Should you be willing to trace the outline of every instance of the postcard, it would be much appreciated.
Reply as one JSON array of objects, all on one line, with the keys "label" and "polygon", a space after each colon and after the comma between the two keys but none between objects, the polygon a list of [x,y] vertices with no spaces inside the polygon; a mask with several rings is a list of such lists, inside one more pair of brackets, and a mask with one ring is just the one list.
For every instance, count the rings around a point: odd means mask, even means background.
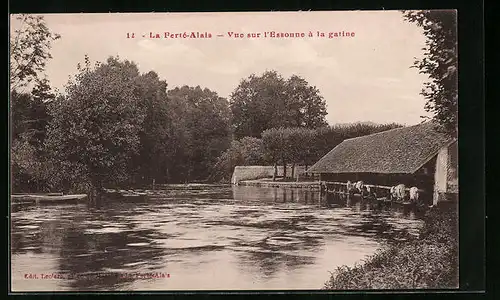
[{"label": "postcard", "polygon": [[14,14],[10,16],[10,118],[11,129],[10,292],[226,291],[440,289],[458,289],[458,95],[457,14],[455,10],[315,11],[281,12]]}]

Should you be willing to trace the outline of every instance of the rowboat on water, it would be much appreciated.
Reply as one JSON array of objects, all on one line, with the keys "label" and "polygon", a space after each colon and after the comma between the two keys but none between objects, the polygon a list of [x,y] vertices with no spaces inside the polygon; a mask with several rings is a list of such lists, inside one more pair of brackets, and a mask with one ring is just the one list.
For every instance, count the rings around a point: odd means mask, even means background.
[{"label": "rowboat on water", "polygon": [[146,199],[147,193],[145,192],[139,192],[123,190],[106,190],[105,197],[113,200],[126,201],[140,201]]},{"label": "rowboat on water", "polygon": [[11,199],[12,203],[64,203],[78,201],[86,198],[88,196],[85,194],[78,194],[66,195],[56,194],[58,195],[50,194],[12,194]]},{"label": "rowboat on water", "polygon": [[24,193],[11,193],[11,195],[16,197],[25,196],[61,196],[65,195],[61,192],[56,192],[54,193],[28,193],[30,194]]}]

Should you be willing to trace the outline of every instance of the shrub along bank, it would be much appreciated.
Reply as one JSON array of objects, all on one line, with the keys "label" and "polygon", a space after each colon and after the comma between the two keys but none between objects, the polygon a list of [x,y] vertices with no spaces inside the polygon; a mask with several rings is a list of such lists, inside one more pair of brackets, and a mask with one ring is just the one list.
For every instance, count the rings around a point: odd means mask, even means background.
[{"label": "shrub along bank", "polygon": [[419,236],[402,242],[397,242],[379,249],[376,254],[370,257],[361,264],[351,267],[345,266],[339,267],[325,284],[324,289],[419,289],[452,288],[458,287],[458,225],[457,210],[450,208],[433,208],[426,213],[423,227],[421,228]]}]

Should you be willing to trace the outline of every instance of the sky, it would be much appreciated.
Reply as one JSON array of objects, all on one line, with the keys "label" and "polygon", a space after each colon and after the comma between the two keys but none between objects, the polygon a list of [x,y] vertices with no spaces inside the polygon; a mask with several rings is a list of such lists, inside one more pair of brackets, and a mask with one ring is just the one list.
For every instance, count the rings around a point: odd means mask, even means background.
[{"label": "sky", "polygon": [[[87,53],[91,61],[105,61],[108,56],[115,56],[134,61],[143,73],[153,70],[168,83],[169,88],[185,85],[206,87],[227,99],[241,80],[253,74],[259,75],[268,70],[275,70],[287,78],[294,74],[302,77],[311,85],[317,87],[327,103],[327,120],[330,124],[369,121],[379,123],[395,122],[406,125],[421,123],[420,115],[428,115],[424,109],[425,100],[420,92],[427,77],[411,66],[416,58],[421,58],[425,40],[422,30],[414,24],[403,20],[401,11],[356,11],[310,12],[201,13],[85,14],[54,14],[44,15],[48,27],[52,32],[60,34],[61,38],[53,43],[51,51],[53,58],[47,62],[46,73],[53,87],[63,91],[70,75],[75,75],[77,65]],[[165,32],[176,33],[193,32],[210,33],[213,38],[197,39],[170,38],[150,39],[150,32],[164,36]],[[305,33],[306,37],[284,38],[262,37],[263,33],[272,31],[286,33]],[[328,37],[329,32],[355,32],[354,37]],[[228,32],[243,33],[245,38],[229,37]],[[248,33],[261,33],[261,38],[246,38]],[[11,19],[11,32],[16,29],[17,23]],[[326,33],[326,37],[319,37],[318,32]],[[127,38],[127,33],[134,34],[134,38]]]}]

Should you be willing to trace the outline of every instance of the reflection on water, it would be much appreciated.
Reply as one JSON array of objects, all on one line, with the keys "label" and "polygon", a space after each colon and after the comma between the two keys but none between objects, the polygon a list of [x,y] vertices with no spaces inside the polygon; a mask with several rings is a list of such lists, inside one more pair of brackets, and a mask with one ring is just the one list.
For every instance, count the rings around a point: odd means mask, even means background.
[{"label": "reflection on water", "polygon": [[[319,192],[302,189],[290,189],[220,186],[193,189],[166,187],[162,197],[149,198],[141,201],[120,202],[109,200],[97,207],[90,207],[85,204],[67,205],[13,206],[11,215],[12,291],[74,291],[228,289],[319,289],[328,278],[330,271],[343,264],[352,265],[372,254],[383,243],[403,238],[409,234],[415,234],[422,223],[411,210],[363,201],[346,200],[325,201],[320,199]],[[60,274],[58,279],[27,279],[24,274],[54,274]],[[140,278],[126,275],[136,273],[164,274],[163,278]]]}]

